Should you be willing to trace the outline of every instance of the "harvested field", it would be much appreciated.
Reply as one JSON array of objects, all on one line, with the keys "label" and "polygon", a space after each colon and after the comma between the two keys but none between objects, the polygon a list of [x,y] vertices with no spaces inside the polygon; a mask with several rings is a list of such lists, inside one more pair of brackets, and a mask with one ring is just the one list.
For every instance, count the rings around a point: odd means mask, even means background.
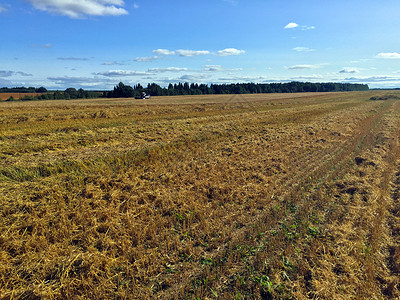
[{"label": "harvested field", "polygon": [[400,101],[394,99],[370,101],[370,97],[384,97],[387,91],[372,92],[161,97],[149,100],[107,99],[0,103],[0,299],[125,299],[398,299],[400,295]]},{"label": "harvested field", "polygon": [[17,100],[21,98],[23,98],[27,96],[31,96],[33,97],[38,95],[42,95],[39,93],[0,93],[0,100],[6,100],[12,97]]}]

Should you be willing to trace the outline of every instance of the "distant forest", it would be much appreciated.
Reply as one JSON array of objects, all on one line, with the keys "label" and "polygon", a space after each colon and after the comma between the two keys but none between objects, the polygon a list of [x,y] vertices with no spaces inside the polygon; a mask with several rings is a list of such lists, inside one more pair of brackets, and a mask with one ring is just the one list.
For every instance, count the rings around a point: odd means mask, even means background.
[{"label": "distant forest", "polygon": [[[151,83],[144,87],[139,84],[132,87],[121,82],[110,91],[89,91],[81,89],[68,88],[64,91],[49,91],[43,87],[38,88],[30,87],[0,88],[0,93],[40,93],[40,95],[34,96],[24,96],[20,100],[40,100],[63,99],[81,99],[105,97],[112,98],[121,98],[140,97],[144,93],[153,96],[193,95],[220,94],[243,94],[266,93],[288,93],[311,92],[332,92],[355,91],[364,91],[369,90],[368,85],[364,84],[336,83],[320,83],[300,82],[278,83],[263,84],[255,83],[217,84],[210,84],[212,85],[192,83],[193,84],[185,83],[169,84],[168,87],[164,88],[155,83]],[[11,96],[9,100],[15,100]]]},{"label": "distant forest", "polygon": [[43,87],[38,88],[32,87],[16,87],[12,88],[2,87],[4,88],[0,88],[0,93],[46,93],[47,91],[47,89]]},{"label": "distant forest", "polygon": [[209,85],[205,84],[187,83],[169,84],[168,88],[163,88],[154,83],[148,84],[146,88],[145,88],[139,84],[133,87],[125,85],[121,82],[116,86],[115,86],[113,91],[106,92],[105,96],[110,98],[127,97],[139,97],[143,92],[152,96],[192,95],[219,94],[243,94],[266,93],[287,93],[310,92],[332,92],[355,91],[364,91],[369,90],[369,86],[365,84],[333,83],[320,83],[300,82],[278,83],[263,84],[249,83],[223,84],[213,84]]},{"label": "distant forest", "polygon": [[[81,99],[96,98],[103,97],[106,92],[100,91],[88,91],[81,89],[77,90],[74,88],[68,88],[64,91],[49,91],[43,87],[37,88],[31,87],[25,88],[27,87],[20,87],[10,88],[4,87],[6,88],[0,88],[0,93],[18,93],[22,94],[27,93],[36,93],[40,94],[35,96],[27,95],[22,97],[18,100],[49,100],[66,99],[66,100],[73,99]],[[10,101],[15,100],[12,96],[8,100]]]}]

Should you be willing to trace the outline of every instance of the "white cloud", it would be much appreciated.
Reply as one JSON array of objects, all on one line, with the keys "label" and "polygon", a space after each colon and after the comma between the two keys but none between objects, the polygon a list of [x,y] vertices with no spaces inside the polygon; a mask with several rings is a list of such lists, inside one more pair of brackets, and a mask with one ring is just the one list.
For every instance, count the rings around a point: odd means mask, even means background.
[{"label": "white cloud", "polygon": [[157,50],[153,50],[152,52],[158,55],[175,55],[175,51],[171,51],[166,49],[155,49]]},{"label": "white cloud", "polygon": [[303,76],[293,77],[289,79],[292,81],[320,81],[324,79],[323,76],[319,75],[311,75],[309,76]]},{"label": "white cloud", "polygon": [[352,77],[346,78],[341,82],[358,83],[363,83],[367,84],[372,88],[399,88],[400,86],[400,76],[380,75],[376,76],[366,77]]},{"label": "white cloud", "polygon": [[358,73],[361,71],[357,68],[346,67],[344,68],[343,69],[339,71],[339,73],[344,74],[351,74]]},{"label": "white cloud", "polygon": [[66,16],[73,18],[81,18],[85,16],[116,16],[125,15],[129,12],[123,8],[122,8],[125,4],[123,0],[25,0],[32,4],[36,9],[49,12],[54,14],[58,14]]},{"label": "white cloud", "polygon": [[158,56],[155,56],[151,57],[138,57],[133,61],[140,62],[150,62],[155,60],[159,58]]},{"label": "white cloud", "polygon": [[134,9],[138,9],[140,6],[139,5],[135,3],[133,6]]},{"label": "white cloud", "polygon": [[95,75],[99,75],[109,77],[135,76],[142,76],[149,75],[149,73],[145,72],[134,71],[126,70],[111,70],[103,72],[95,73]]},{"label": "white cloud", "polygon": [[296,23],[290,22],[292,23],[288,23],[284,28],[285,29],[290,29],[298,27],[299,25]]},{"label": "white cloud", "polygon": [[254,82],[278,82],[275,80],[270,80],[269,78],[262,76],[247,77],[245,76],[233,76],[231,77],[226,77],[218,78],[218,80],[217,81],[221,83],[233,83]]},{"label": "white cloud", "polygon": [[352,77],[346,78],[343,80],[350,82],[363,82],[367,83],[372,82],[396,82],[394,81],[400,82],[400,77],[397,77],[385,75],[379,75],[381,76],[363,77]]},{"label": "white cloud", "polygon": [[[161,56],[171,55],[175,55],[176,54],[183,57],[188,57],[213,54],[211,52],[207,50],[197,50],[181,49],[174,51],[173,51],[166,49],[158,49],[151,51],[154,53]],[[221,50],[216,53],[213,53],[214,54],[221,56],[227,56],[244,54],[245,52],[244,50],[240,50],[233,48],[228,48]],[[160,57],[155,56],[154,58],[150,57],[137,58],[136,61],[150,61]]]},{"label": "white cloud", "polygon": [[206,55],[210,54],[210,52],[206,50],[176,50],[176,53],[181,56],[188,57],[202,55]]},{"label": "white cloud", "polygon": [[187,70],[189,69],[185,68],[169,67],[167,68],[154,68],[148,69],[148,72],[155,73],[172,72],[178,72],[189,71]]},{"label": "white cloud", "polygon": [[2,6],[0,4],[0,13],[4,12],[7,10]]},{"label": "white cloud", "polygon": [[287,24],[284,28],[285,29],[291,29],[299,27],[300,29],[304,31],[307,30],[312,30],[316,28],[315,26],[302,25],[300,26],[299,24],[291,22],[292,23]]},{"label": "white cloud", "polygon": [[313,49],[306,47],[296,47],[292,49],[298,52],[311,52],[316,50],[314,49]]},{"label": "white cloud", "polygon": [[376,56],[377,58],[394,59],[400,59],[400,53],[394,52],[390,53],[380,53]]},{"label": "white cloud", "polygon": [[309,65],[305,64],[303,65],[296,65],[288,67],[286,68],[289,70],[300,70],[311,69],[315,69],[321,67],[318,65]]},{"label": "white cloud", "polygon": [[226,49],[218,51],[218,55],[223,56],[240,55],[245,53],[245,51],[244,50],[240,50],[233,48],[226,48]]}]

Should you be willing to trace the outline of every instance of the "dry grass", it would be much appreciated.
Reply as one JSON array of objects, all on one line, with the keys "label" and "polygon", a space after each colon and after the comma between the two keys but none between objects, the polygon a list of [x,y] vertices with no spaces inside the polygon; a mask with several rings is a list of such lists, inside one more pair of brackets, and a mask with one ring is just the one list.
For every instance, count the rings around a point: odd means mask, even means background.
[{"label": "dry grass", "polygon": [[400,297],[400,222],[400,152],[399,141],[400,103],[394,100],[370,101],[371,97],[385,92],[358,92],[350,93],[223,96],[163,97],[149,100],[110,99],[0,103],[0,299],[72,298],[83,299],[133,298],[140,299],[388,299]]}]

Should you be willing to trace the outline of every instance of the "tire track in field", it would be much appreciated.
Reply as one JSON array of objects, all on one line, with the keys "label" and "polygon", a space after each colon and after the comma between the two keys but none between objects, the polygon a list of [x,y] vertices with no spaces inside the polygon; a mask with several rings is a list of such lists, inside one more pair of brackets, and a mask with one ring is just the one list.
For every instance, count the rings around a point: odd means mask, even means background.
[{"label": "tire track in field", "polygon": [[[363,148],[363,141],[367,140],[369,135],[373,134],[373,128],[377,128],[377,124],[381,121],[383,115],[387,108],[383,105],[379,113],[373,114],[360,122],[354,131],[353,138],[348,141],[343,145],[335,145],[328,149],[320,151],[317,153],[310,153],[300,156],[298,160],[300,162],[298,168],[301,172],[286,184],[287,190],[281,189],[282,193],[275,195],[283,198],[283,203],[288,202],[292,200],[292,196],[297,194],[304,185],[308,190],[318,183],[320,184],[346,171],[346,164],[353,163],[352,156]],[[234,234],[235,238],[219,248],[218,251],[209,252],[207,256],[213,260],[219,262],[214,271],[208,268],[205,270],[199,268],[193,271],[191,278],[182,276],[181,280],[183,284],[181,288],[185,287],[182,296],[188,292],[189,283],[196,279],[211,277],[215,276],[222,271],[224,267],[223,258],[229,253],[235,252],[234,245],[239,243],[245,241],[245,236],[253,225],[256,228],[266,219],[280,227],[279,220],[283,219],[283,214],[274,214],[272,207],[277,202],[271,201],[268,206],[264,210],[254,217],[255,222],[248,226],[237,230]],[[337,167],[326,172],[326,167],[334,161]],[[264,238],[268,238],[274,232],[274,228],[270,228],[266,233]],[[284,177],[274,184],[275,188],[284,182]],[[310,203],[303,203],[296,208],[301,211],[304,207]],[[289,224],[295,216],[284,217]],[[170,292],[175,293],[180,291],[175,290],[160,294],[161,298]],[[330,159],[321,164],[320,160],[326,157],[330,157]],[[227,276],[220,280],[227,280]],[[309,164],[310,161],[314,161],[314,164]],[[328,153],[333,150],[333,154]],[[297,181],[297,185],[292,184]],[[305,157],[309,159],[304,161]],[[221,283],[222,287],[225,284]]]},{"label": "tire track in field", "polygon": [[[310,171],[307,175],[313,174],[314,178],[311,182],[304,180],[296,186],[283,195],[283,203],[290,203],[294,199],[299,200],[298,195],[305,192],[309,193],[308,197],[299,205],[297,201],[295,204],[297,205],[296,212],[287,216],[286,213],[278,215],[275,221],[282,220],[275,228],[269,230],[270,234],[276,232],[280,229],[281,224],[286,224],[287,227],[292,224],[296,224],[296,220],[309,210],[316,203],[312,203],[315,195],[319,198],[318,191],[313,189],[318,181],[321,181],[317,186],[323,183],[340,178],[346,174],[354,163],[355,155],[374,146],[374,139],[382,129],[382,121],[386,113],[392,108],[392,104],[385,104],[377,114],[365,119],[357,128],[359,131],[354,134],[355,139],[347,144],[345,149],[336,154],[334,158],[337,167],[324,176],[324,172],[323,166],[319,168]],[[378,212],[376,215],[376,219],[371,229],[371,240],[380,240],[376,237],[382,231],[377,227],[382,225],[377,223],[382,219],[383,214]],[[383,180],[382,187],[387,181],[388,175],[390,171],[383,174]],[[400,264],[400,249],[393,254],[396,260],[398,256]],[[398,154],[399,150],[398,145],[392,147],[393,152]],[[308,184],[306,191],[299,189],[304,184]],[[370,270],[369,273],[372,274],[371,281],[376,278],[372,278],[375,270]],[[387,161],[393,160],[393,156],[388,156]],[[269,235],[272,239],[272,243],[274,243],[273,236]],[[386,207],[381,204],[376,210],[381,207]],[[323,203],[319,204],[323,206],[327,204]],[[265,234],[264,238],[269,237]],[[363,288],[370,288],[370,286]],[[271,217],[269,216],[264,219]]]},{"label": "tire track in field", "polygon": [[[397,128],[392,134],[392,141],[389,153],[386,158],[387,165],[392,167],[385,170],[383,180],[380,187],[382,192],[380,196],[382,202],[385,206],[381,205],[376,218],[376,223],[382,230],[386,229],[386,234],[388,241],[383,246],[386,250],[385,264],[386,269],[388,272],[387,276],[381,284],[381,291],[385,298],[390,299],[400,296],[400,213],[400,135],[399,122],[397,122]],[[378,240],[379,236],[373,234],[380,231],[375,229],[372,232],[371,240]],[[380,250],[376,245],[376,252]],[[392,162],[396,162],[394,166]],[[382,218],[379,216],[385,216]],[[398,108],[397,115],[399,110]]]},{"label": "tire track in field", "polygon": [[389,205],[388,214],[387,218],[389,227],[389,236],[391,239],[391,245],[389,245],[389,256],[387,257],[388,267],[392,275],[396,275],[399,276],[400,270],[400,164],[398,163],[396,167],[396,172],[392,181],[391,201],[393,202]]},{"label": "tire track in field", "polygon": [[[332,217],[328,217],[325,224],[329,237],[324,239],[323,254],[316,264],[313,259],[310,264],[316,279],[317,288],[310,291],[316,297],[323,299],[330,299],[327,294],[337,294],[335,299],[342,299],[354,294],[363,299],[376,299],[377,295],[395,295],[394,289],[396,280],[385,278],[384,265],[381,253],[385,252],[387,231],[386,216],[390,199],[388,191],[390,179],[394,171],[393,164],[399,157],[400,150],[398,141],[399,131],[391,132],[399,126],[393,126],[393,119],[396,114],[394,110],[398,104],[392,102],[380,115],[375,124],[369,127],[370,131],[365,134],[354,154],[360,153],[362,156],[356,164],[360,167],[355,166],[341,167],[342,171],[338,173],[340,178],[348,174],[352,179],[344,179],[344,185],[349,184],[352,190],[355,186],[354,194],[358,194],[359,198],[353,197],[353,193],[345,190],[339,191],[340,194],[352,193],[351,200],[346,201],[344,197]],[[366,191],[370,196],[369,200],[361,200],[361,193],[356,191],[363,188],[366,183],[370,188]],[[343,284],[342,290],[333,287],[321,293],[322,287],[330,284]],[[343,265],[344,261],[348,263],[354,262],[357,267],[349,268]],[[357,243],[363,245],[360,254],[351,250],[358,247]],[[369,165],[369,158],[374,166],[374,170],[362,168]],[[327,182],[331,188],[335,187],[335,179]],[[369,179],[364,183],[361,178],[365,176]],[[323,213],[324,205],[318,210]],[[325,254],[325,245],[327,249],[329,254]],[[309,257],[313,257],[314,253],[309,253]],[[343,279],[345,275],[351,279]],[[355,177],[356,183],[351,183]],[[329,226],[330,221],[335,225]],[[387,136],[382,140],[380,136]],[[378,161],[378,166],[373,163]],[[339,244],[339,250],[335,250]],[[331,264],[335,267],[330,269]],[[383,291],[379,294],[379,289]]]},{"label": "tire track in field", "polygon": [[[382,221],[374,226],[387,227],[387,241],[386,245],[383,245],[383,251],[385,254],[385,260],[384,265],[386,273],[385,279],[381,279],[381,292],[385,299],[393,299],[400,296],[400,217],[400,164],[398,161],[395,167],[395,173],[392,178],[391,182],[390,197],[385,201],[385,199],[380,199],[387,202],[384,209],[386,209],[380,214],[384,213],[386,216]],[[373,238],[377,238],[375,235]]]},{"label": "tire track in field", "polygon": [[[309,157],[309,160],[299,166],[300,172],[296,172],[294,176],[287,182],[284,185],[287,189],[287,192],[283,194],[285,195],[295,192],[297,193],[302,186],[313,185],[317,183],[321,184],[335,176],[338,176],[347,169],[343,167],[349,160],[353,161],[351,156],[361,151],[362,147],[359,147],[360,143],[368,139],[368,136],[373,136],[377,128],[373,129],[380,122],[385,111],[383,107],[380,112],[375,115],[370,116],[360,122],[354,131],[352,138],[348,140],[342,145],[334,145],[330,148],[320,152],[316,155],[312,153]],[[334,168],[328,167],[336,160],[336,164]],[[304,156],[300,158],[304,161]]]}]

